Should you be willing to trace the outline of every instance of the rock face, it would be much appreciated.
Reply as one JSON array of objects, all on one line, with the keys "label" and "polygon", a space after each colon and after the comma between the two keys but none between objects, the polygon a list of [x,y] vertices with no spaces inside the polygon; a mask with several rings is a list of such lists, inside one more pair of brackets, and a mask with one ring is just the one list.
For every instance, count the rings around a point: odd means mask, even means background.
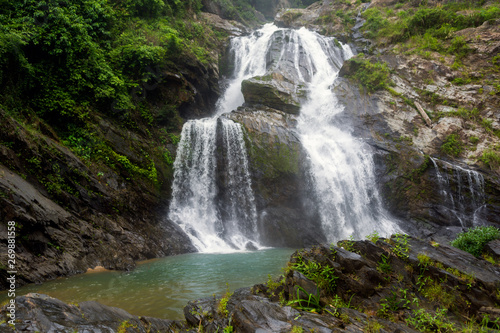
[{"label": "rock face", "polygon": [[[417,222],[427,236],[437,231],[440,226],[449,226],[470,227],[478,223],[498,223],[500,183],[495,174],[476,165],[468,166],[462,161],[448,162],[450,156],[442,155],[441,146],[447,136],[463,129],[463,120],[450,117],[442,119],[428,127],[417,110],[385,91],[377,92],[370,95],[360,91],[357,84],[353,84],[344,78],[340,78],[333,90],[341,103],[345,106],[343,113],[338,116],[338,121],[350,125],[354,136],[361,137],[373,146],[382,191],[387,201],[387,206],[393,214],[403,219]],[[416,101],[422,101],[409,82],[399,76],[392,76],[393,80],[396,84],[395,91]],[[400,57],[386,58],[388,62],[400,67],[409,60]],[[349,73],[349,67],[342,67],[341,76]]]},{"label": "rock face", "polygon": [[245,98],[245,102],[251,105],[261,104],[278,110],[293,114],[298,114],[300,110],[300,104],[297,97],[292,92],[295,88],[295,84],[292,82],[286,81],[283,76],[277,73],[273,73],[272,75],[264,77],[256,77],[242,81],[242,91]]},{"label": "rock face", "polygon": [[[498,103],[498,94],[493,92],[491,82],[498,75],[490,71],[483,72],[494,61],[490,55],[498,48],[500,37],[498,20],[485,22],[482,26],[462,30],[455,33],[453,37],[465,39],[470,46],[470,52],[462,59],[472,79],[482,84],[460,84],[463,74],[453,66],[454,58],[433,53],[425,57],[398,50],[400,46],[387,40],[377,41],[368,39],[369,33],[362,29],[364,20],[360,14],[367,7],[363,4],[353,8],[352,3],[317,2],[306,9],[289,9],[280,11],[274,20],[276,24],[283,27],[299,28],[304,26],[328,35],[332,35],[344,42],[349,41],[352,48],[360,52],[366,52],[368,61],[386,63],[391,70],[390,79],[394,85],[387,89],[369,93],[357,82],[349,79],[358,69],[349,61],[344,64],[332,90],[345,110],[336,116],[335,122],[372,146],[375,159],[379,189],[390,212],[402,221],[401,225],[408,232],[417,232],[420,236],[451,237],[458,230],[480,224],[499,224],[500,200],[500,186],[498,164],[485,162],[484,154],[499,146],[497,116],[493,111]],[[462,148],[458,156],[454,156],[443,149],[443,145],[450,136],[455,134]],[[390,1],[378,1],[369,6],[389,8],[394,4]],[[432,118],[432,124],[427,125],[418,110],[417,105]],[[271,63],[275,50],[279,50],[280,39],[276,36],[275,47],[271,48],[269,58]],[[283,72],[288,73],[287,68],[280,68]]]},{"label": "rock face", "polygon": [[317,213],[313,206],[312,193],[309,182],[307,158],[295,132],[296,116],[273,109],[264,107],[258,108],[248,108],[243,107],[224,116],[243,125],[247,140],[247,148],[252,179],[252,185],[255,195],[257,210],[259,214],[259,226],[263,244],[274,246],[303,246],[307,244],[316,244],[324,240],[319,223]]},{"label": "rock face", "polygon": [[[11,142],[10,146],[0,145],[0,154],[2,161],[0,165],[0,215],[3,222],[0,226],[0,236],[3,240],[0,246],[1,256],[7,256],[7,221],[16,221],[16,268],[20,273],[17,280],[19,284],[38,282],[64,275],[80,273],[99,265],[111,269],[129,270],[135,266],[135,261],[150,258],[193,251],[185,235],[178,227],[167,222],[164,218],[166,201],[161,200],[161,191],[154,189],[148,181],[135,175],[134,184],[143,191],[134,190],[130,183],[126,183],[118,171],[101,165],[98,172],[91,169],[69,150],[54,139],[35,132],[29,133],[23,126],[0,110],[0,114],[3,130],[1,136],[2,142]],[[126,133],[135,139],[135,149],[131,148],[129,139],[112,123],[101,120],[101,130],[117,153],[127,156],[130,162],[139,164],[141,160],[140,149],[147,149],[139,137],[130,132]],[[157,176],[164,182],[168,172],[158,163]],[[2,278],[1,287],[6,288],[6,268],[1,268],[0,273]]]}]

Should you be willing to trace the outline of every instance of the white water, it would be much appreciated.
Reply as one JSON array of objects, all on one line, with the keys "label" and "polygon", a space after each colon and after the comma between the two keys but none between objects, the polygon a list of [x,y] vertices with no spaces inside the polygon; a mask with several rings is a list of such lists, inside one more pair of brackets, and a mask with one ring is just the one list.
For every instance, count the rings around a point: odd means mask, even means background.
[{"label": "white water", "polygon": [[[310,159],[312,179],[324,233],[329,241],[335,241],[353,235],[360,238],[374,231],[386,236],[398,230],[390,219],[386,217],[376,186],[372,157],[367,145],[356,139],[334,122],[333,116],[343,111],[330,89],[344,60],[354,55],[348,46],[342,46],[332,38],[324,37],[303,28],[299,30],[280,29],[270,23],[250,36],[232,39],[232,50],[235,60],[235,75],[217,104],[216,116],[209,119],[188,121],[184,127],[174,167],[173,199],[170,206],[169,218],[180,225],[200,252],[218,252],[244,250],[249,243],[254,247],[260,247],[257,226],[257,216],[241,126],[218,116],[235,109],[244,103],[241,86],[243,80],[275,71],[299,80],[298,84],[307,87],[308,101],[303,105],[298,122],[298,133]],[[216,157],[217,130],[222,131],[223,164],[218,166]],[[281,50],[272,50],[273,42],[282,43]],[[216,177],[223,178],[223,186],[217,184]],[[280,54],[274,58],[272,54]]]},{"label": "white water", "polygon": [[[452,169],[451,173],[446,171],[442,173],[437,163],[435,158],[430,157],[436,171],[440,194],[451,211],[460,223],[462,227],[470,227],[480,225],[482,222],[478,216],[481,211],[485,206],[484,179],[482,175],[474,170],[466,169],[442,160],[439,161],[448,169]],[[456,190],[454,193],[449,182],[452,181]]]},{"label": "white water", "polygon": [[301,140],[308,153],[311,163],[311,173],[315,183],[315,189],[324,232],[330,241],[344,239],[352,235],[358,239],[376,231],[383,235],[388,235],[399,230],[386,214],[381,204],[381,199],[377,190],[372,157],[367,145],[353,137],[347,132],[340,128],[341,124],[336,124],[332,117],[343,111],[331,89],[343,61],[354,55],[348,46],[336,47],[331,38],[326,38],[305,29],[299,29],[297,33],[309,64],[311,80],[308,85],[308,102],[302,107],[298,127]]},{"label": "white water", "polygon": [[[244,103],[241,87],[242,80],[265,74],[266,70],[266,54],[270,45],[269,41],[273,33],[279,29],[275,25],[268,24],[251,36],[232,39],[232,49],[235,53],[235,75],[217,104],[216,114],[212,118],[188,121],[183,128],[174,166],[173,198],[170,205],[169,218],[180,226],[190,238],[194,246],[201,252],[229,252],[237,250],[245,250],[250,244],[252,248],[262,248],[258,242],[257,223],[257,215],[248,166],[247,154],[240,125],[218,116],[235,109]],[[223,165],[217,165],[216,153],[218,130],[222,139]],[[223,193],[219,193],[216,180],[218,167],[222,168],[225,187]]]}]

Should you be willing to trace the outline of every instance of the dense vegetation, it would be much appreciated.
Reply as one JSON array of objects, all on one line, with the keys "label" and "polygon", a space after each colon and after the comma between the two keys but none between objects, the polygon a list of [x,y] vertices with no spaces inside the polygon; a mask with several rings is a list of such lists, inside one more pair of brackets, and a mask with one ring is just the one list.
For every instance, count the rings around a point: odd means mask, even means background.
[{"label": "dense vegetation", "polygon": [[[179,107],[191,99],[194,92],[185,90],[181,70],[186,62],[202,68],[218,60],[209,52],[219,46],[223,34],[214,31],[195,17],[202,7],[201,0],[76,0],[24,1],[2,0],[0,9],[0,109],[18,122],[36,140],[40,132],[53,138],[70,149],[100,176],[107,170],[112,170],[128,181],[136,179],[157,186],[159,182],[158,167],[162,165],[163,179],[171,174],[172,154],[164,145],[178,143],[178,133],[182,124],[179,114]],[[77,196],[80,183],[66,169],[46,145],[40,142],[38,149],[25,149],[24,145],[12,136],[0,136],[0,143],[16,152],[23,162],[6,162],[7,166],[25,177],[31,175],[60,203],[62,192]],[[103,118],[126,131],[133,131],[146,140],[129,143],[129,157],[105,139],[98,123]],[[169,86],[171,77],[178,77],[181,83],[173,88]]]},{"label": "dense vegetation", "polygon": [[484,226],[482,227],[478,227],[472,228],[465,232],[460,233],[455,240],[450,244],[460,249],[470,253],[477,257],[481,256],[484,250],[485,245],[489,242],[496,239],[500,239],[500,229],[492,226]]},{"label": "dense vegetation", "polygon": [[[140,108],[140,103],[133,97],[142,95],[145,84],[152,84],[159,72],[186,54],[195,56],[203,61],[207,57],[206,44],[207,38],[201,38],[205,32],[203,26],[194,22],[187,24],[182,19],[201,8],[201,1],[185,1],[171,0],[166,2],[154,0],[144,1],[125,1],[87,0],[71,1],[3,1],[0,19],[2,27],[0,38],[0,75],[2,91],[1,102],[3,107],[11,111],[31,110],[52,124],[63,126],[70,124],[79,124],[87,119],[93,110],[109,113],[125,118],[130,117],[130,111]],[[25,100],[24,96],[32,97]]]}]

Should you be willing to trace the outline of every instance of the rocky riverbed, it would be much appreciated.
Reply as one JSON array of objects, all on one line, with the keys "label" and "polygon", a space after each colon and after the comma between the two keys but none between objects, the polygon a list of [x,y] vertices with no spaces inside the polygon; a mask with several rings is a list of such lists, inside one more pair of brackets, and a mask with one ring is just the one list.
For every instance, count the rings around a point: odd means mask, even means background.
[{"label": "rocky riverbed", "polygon": [[390,239],[378,238],[375,234],[365,241],[342,241],[336,246],[320,245],[297,251],[292,256],[282,276],[277,279],[222,295],[191,301],[184,309],[185,321],[176,321],[131,315],[121,309],[105,306],[95,302],[82,302],[78,304],[67,304],[45,295],[31,294],[16,298],[16,311],[15,326],[8,324],[9,307],[5,306],[0,310],[2,332],[24,332],[29,331],[52,332],[202,332],[351,332],[413,332],[425,330],[478,332],[481,328],[485,333],[499,328],[500,276],[498,241],[490,242],[487,248],[494,264],[448,245],[425,241],[402,235],[393,235]]}]

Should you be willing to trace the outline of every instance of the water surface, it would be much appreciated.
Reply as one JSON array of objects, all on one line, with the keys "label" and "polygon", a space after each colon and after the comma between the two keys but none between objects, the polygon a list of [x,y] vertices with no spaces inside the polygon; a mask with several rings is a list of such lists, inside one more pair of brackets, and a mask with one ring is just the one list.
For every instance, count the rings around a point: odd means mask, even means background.
[{"label": "water surface", "polygon": [[[266,282],[269,274],[274,277],[280,274],[294,250],[290,249],[270,249],[258,251],[216,254],[198,253],[182,255],[152,260],[139,264],[135,270],[128,273],[112,271],[89,273],[50,281],[40,285],[28,285],[17,290],[17,297],[32,292],[43,293],[67,302],[75,303],[92,300],[108,305],[122,308],[134,315],[138,315],[172,319],[184,319],[182,310],[188,301],[210,296],[223,294],[228,286],[231,291],[243,287],[249,287],[255,284]],[[3,291],[0,295],[0,302],[6,301],[8,295]]]}]

